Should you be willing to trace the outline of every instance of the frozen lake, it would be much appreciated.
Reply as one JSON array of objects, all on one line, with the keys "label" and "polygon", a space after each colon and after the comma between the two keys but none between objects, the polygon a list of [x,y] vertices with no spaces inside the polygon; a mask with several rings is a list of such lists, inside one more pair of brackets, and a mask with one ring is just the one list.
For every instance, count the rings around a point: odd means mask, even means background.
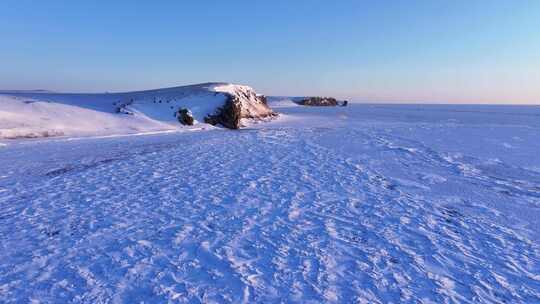
[{"label": "frozen lake", "polygon": [[390,105],[356,105],[332,108],[307,108],[284,101],[272,101],[272,106],[283,115],[274,122],[255,124],[239,131],[220,130],[177,132],[149,135],[94,138],[0,141],[0,302],[151,303],[295,302],[390,303],[540,303],[540,110],[540,106]]}]

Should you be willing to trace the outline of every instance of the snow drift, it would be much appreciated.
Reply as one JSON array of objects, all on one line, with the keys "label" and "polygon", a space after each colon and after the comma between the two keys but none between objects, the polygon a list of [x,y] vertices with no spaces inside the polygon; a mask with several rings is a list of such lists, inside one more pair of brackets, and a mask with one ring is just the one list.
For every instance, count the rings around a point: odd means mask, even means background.
[{"label": "snow drift", "polygon": [[264,96],[257,94],[251,87],[224,83],[206,83],[194,85],[143,91],[116,93],[88,94],[58,93],[43,91],[0,91],[0,138],[28,138],[64,135],[71,136],[81,136],[119,134],[174,130],[187,127],[181,125],[177,116],[180,109],[187,109],[192,113],[195,126],[222,125],[227,128],[238,129],[246,119],[260,119],[272,117],[276,115],[267,104]]}]

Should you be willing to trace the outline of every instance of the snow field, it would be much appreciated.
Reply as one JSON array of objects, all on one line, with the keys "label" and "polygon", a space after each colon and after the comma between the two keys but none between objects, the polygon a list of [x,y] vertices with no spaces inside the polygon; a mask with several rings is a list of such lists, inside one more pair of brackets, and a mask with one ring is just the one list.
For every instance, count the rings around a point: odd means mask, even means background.
[{"label": "snow field", "polygon": [[[10,141],[0,151],[0,244],[0,302],[26,301],[96,303],[152,302],[157,303],[289,302],[428,303],[529,303],[540,302],[540,230],[534,222],[540,206],[540,172],[528,169],[540,166],[532,156],[539,148],[534,139],[538,131],[534,118],[507,125],[503,119],[509,112],[518,115],[521,110],[498,109],[499,117],[478,125],[476,117],[436,107],[438,117],[408,108],[355,105],[342,109],[316,110],[288,105],[282,101],[278,110],[284,113],[280,120],[238,131],[221,130],[76,140]],[[494,115],[477,111],[470,115]],[[504,146],[511,142],[514,150]]]}]

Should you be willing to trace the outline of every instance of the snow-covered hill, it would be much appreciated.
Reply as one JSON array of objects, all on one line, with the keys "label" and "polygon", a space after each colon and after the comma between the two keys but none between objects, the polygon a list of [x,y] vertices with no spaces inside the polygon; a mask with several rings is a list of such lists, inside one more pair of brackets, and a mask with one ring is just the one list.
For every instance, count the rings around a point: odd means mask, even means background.
[{"label": "snow-covered hill", "polygon": [[228,103],[233,105],[240,114],[237,121],[230,124],[218,118],[216,121],[228,127],[236,128],[241,126],[241,119],[254,119],[272,116],[273,112],[266,104],[264,96],[258,96],[251,87],[222,83],[208,83],[203,84],[144,91],[120,93],[86,94],[58,93],[42,91],[0,91],[0,138],[43,137],[63,135],[74,136],[103,135],[148,132],[168,130],[176,130],[184,127],[179,124],[176,114],[180,108],[187,108],[192,112],[198,126],[210,127],[204,124],[206,117],[219,116]]}]

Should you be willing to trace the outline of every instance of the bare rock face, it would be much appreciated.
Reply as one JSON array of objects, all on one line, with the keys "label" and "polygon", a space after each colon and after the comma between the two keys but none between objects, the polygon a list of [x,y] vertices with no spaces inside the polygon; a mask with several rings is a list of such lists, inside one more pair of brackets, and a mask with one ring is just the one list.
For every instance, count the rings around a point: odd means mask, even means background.
[{"label": "bare rock face", "polygon": [[266,98],[262,95],[258,95],[251,89],[247,87],[235,87],[234,90],[229,90],[225,92],[220,92],[226,96],[226,100],[223,106],[217,109],[214,114],[207,115],[204,120],[207,123],[214,125],[220,124],[225,127],[231,129],[238,129],[242,126],[241,119],[260,119],[271,118],[277,116],[267,104]]},{"label": "bare rock face", "polygon": [[181,124],[186,125],[192,126],[194,123],[194,118],[192,113],[189,109],[185,108],[180,108],[182,109],[179,109],[176,115],[178,120]]},{"label": "bare rock face", "polygon": [[240,122],[241,116],[241,105],[238,99],[232,95],[227,98],[225,103],[222,107],[218,108],[215,114],[212,114],[205,117],[205,122],[212,125],[216,125],[220,124],[225,127],[231,129],[239,129],[241,126]]}]

